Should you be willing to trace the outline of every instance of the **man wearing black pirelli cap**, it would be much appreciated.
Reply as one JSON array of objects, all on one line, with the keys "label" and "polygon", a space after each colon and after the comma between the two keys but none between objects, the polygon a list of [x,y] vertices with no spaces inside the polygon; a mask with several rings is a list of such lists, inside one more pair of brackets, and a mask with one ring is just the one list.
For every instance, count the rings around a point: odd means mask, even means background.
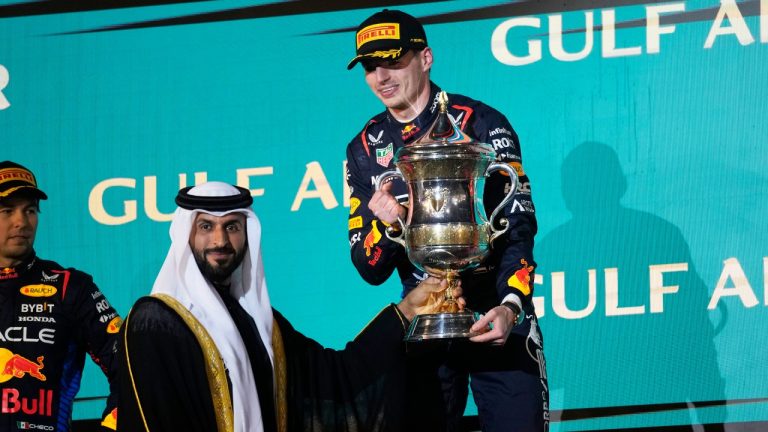
[{"label": "man wearing black pirelli cap", "polygon": [[[491,256],[480,267],[461,273],[462,286],[468,308],[486,314],[473,326],[472,331],[491,329],[448,353],[440,370],[448,429],[457,429],[465,408],[470,383],[483,431],[541,431],[547,429],[549,420],[547,381],[542,338],[532,300],[535,263],[533,256],[534,237],[537,227],[529,179],[523,169],[520,144],[516,133],[504,115],[486,104],[462,95],[448,93],[448,113],[455,126],[476,140],[493,145],[499,162],[506,162],[516,170],[521,184],[503,214],[509,222],[509,230],[494,241]],[[365,19],[355,32],[355,55],[346,68],[351,69],[360,62],[366,83],[386,109],[370,119],[347,146],[348,182],[350,189],[349,241],[352,261],[363,279],[374,285],[384,283],[396,270],[406,295],[426,275],[410,262],[403,247],[383,235],[384,226],[407,218],[407,188],[397,179],[375,192],[371,179],[394,167],[394,155],[400,148],[421,138],[439,115],[438,98],[441,88],[429,79],[435,57],[423,27],[415,17],[401,11],[384,9]],[[483,198],[487,215],[503,200],[510,178],[496,172],[486,180]]]},{"label": "man wearing black pirelli cap", "polygon": [[86,351],[110,381],[110,391],[101,426],[105,430],[115,430],[117,411],[117,363],[116,359],[117,337],[121,319],[88,274],[39,258],[33,249],[37,228],[41,201],[48,197],[38,186],[37,179],[30,170],[14,162],[0,162],[0,389],[2,393],[0,431],[7,432],[32,429],[39,430],[71,431],[71,418],[74,396],[79,390]]}]

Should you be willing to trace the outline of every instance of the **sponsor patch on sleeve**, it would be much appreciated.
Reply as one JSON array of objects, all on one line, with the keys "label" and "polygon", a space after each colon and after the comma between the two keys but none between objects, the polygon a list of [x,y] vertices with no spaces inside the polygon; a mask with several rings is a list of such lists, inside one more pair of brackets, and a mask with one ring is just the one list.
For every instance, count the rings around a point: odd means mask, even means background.
[{"label": "sponsor patch on sleeve", "polygon": [[531,280],[530,274],[533,270],[533,266],[529,265],[525,259],[521,259],[520,262],[522,264],[522,268],[513,273],[510,277],[507,282],[510,287],[518,289],[523,295],[527,296],[531,294],[531,290],[530,286]]},{"label": "sponsor patch on sleeve", "polygon": [[[524,171],[521,163],[517,162],[508,162],[508,163],[515,171],[518,177],[526,176]],[[504,171],[500,171],[500,173],[504,176],[509,176],[509,174]]]},{"label": "sponsor patch on sleeve", "polygon": [[361,203],[360,199],[353,197],[351,198],[350,199],[350,215],[354,214],[357,210]]},{"label": "sponsor patch on sleeve", "polygon": [[114,334],[118,332],[122,324],[122,321],[120,317],[115,317],[115,318],[111,320],[107,326],[107,333]]},{"label": "sponsor patch on sleeve", "polygon": [[350,230],[360,228],[363,226],[362,216],[356,216],[358,217],[350,218],[348,223],[349,229]]},{"label": "sponsor patch on sleeve", "polygon": [[522,164],[518,162],[511,162],[510,164],[515,170],[519,178],[520,177],[525,176],[525,172],[524,172]]}]

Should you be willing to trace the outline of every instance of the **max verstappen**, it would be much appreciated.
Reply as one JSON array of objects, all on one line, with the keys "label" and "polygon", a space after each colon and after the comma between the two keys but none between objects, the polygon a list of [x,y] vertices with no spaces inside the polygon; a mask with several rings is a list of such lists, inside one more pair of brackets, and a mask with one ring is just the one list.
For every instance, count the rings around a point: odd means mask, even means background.
[{"label": "max verstappen", "polygon": [[114,430],[117,417],[116,402],[117,364],[116,360],[117,334],[122,320],[87,274],[37,257],[33,248],[38,222],[40,200],[47,200],[47,195],[37,187],[37,181],[32,172],[15,162],[0,162],[0,412],[0,432],[10,432],[31,430],[66,432],[72,430],[71,420],[74,398],[79,389],[86,351],[110,381],[110,394],[101,424],[103,430]]}]

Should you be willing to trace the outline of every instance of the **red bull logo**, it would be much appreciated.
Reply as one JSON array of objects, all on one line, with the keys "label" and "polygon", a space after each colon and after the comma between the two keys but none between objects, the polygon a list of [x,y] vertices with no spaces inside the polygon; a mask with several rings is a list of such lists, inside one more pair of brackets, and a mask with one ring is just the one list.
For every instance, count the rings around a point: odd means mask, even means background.
[{"label": "red bull logo", "polygon": [[42,284],[36,284],[34,285],[26,285],[20,289],[20,293],[26,296],[33,297],[50,297],[56,294],[57,290],[54,286]]},{"label": "red bull logo", "polygon": [[0,280],[10,279],[18,277],[18,275],[15,271],[15,268],[4,268],[0,269]]},{"label": "red bull logo", "polygon": [[375,266],[379,260],[383,251],[380,247],[376,246],[375,245],[375,250],[373,251],[373,255],[372,259],[367,262],[371,266]]},{"label": "red bull logo", "polygon": [[43,361],[45,356],[38,356],[36,363],[18,354],[15,354],[4,348],[0,348],[0,365],[4,365],[0,374],[0,382],[4,382],[14,378],[23,378],[26,374],[41,381],[46,381],[46,377],[40,372],[44,367]]},{"label": "red bull logo", "polygon": [[[0,412],[7,414],[22,412],[30,415],[34,414],[52,416],[52,408],[53,390],[40,389],[37,397],[21,397],[19,390],[14,388],[3,388]],[[0,379],[0,383],[8,381],[13,378],[21,378],[29,376],[45,382],[47,378],[42,373],[44,356],[37,357],[37,362],[32,361],[20,355],[13,353],[7,349],[0,347]]]},{"label": "red bull logo", "polygon": [[370,256],[372,251],[371,251],[374,246],[379,242],[382,236],[380,232],[377,227],[377,221],[373,219],[372,224],[372,228],[370,232],[366,236],[364,240],[363,246],[365,247],[366,251],[366,256]]},{"label": "red bull logo", "polygon": [[11,414],[19,412],[30,415],[34,414],[48,416],[52,416],[52,408],[53,390],[40,389],[37,397],[33,398],[25,397],[20,397],[20,393],[18,389],[12,388],[2,388],[2,401],[1,410],[3,414]]},{"label": "red bull logo", "polygon": [[404,127],[401,131],[401,136],[404,142],[411,138],[420,131],[420,128],[414,124],[409,124]]},{"label": "red bull logo", "polygon": [[533,266],[529,265],[525,259],[521,259],[520,261],[523,267],[515,272],[507,281],[508,286],[515,288],[519,290],[526,296],[530,295],[531,291],[530,287],[531,279],[530,274],[533,270]]}]

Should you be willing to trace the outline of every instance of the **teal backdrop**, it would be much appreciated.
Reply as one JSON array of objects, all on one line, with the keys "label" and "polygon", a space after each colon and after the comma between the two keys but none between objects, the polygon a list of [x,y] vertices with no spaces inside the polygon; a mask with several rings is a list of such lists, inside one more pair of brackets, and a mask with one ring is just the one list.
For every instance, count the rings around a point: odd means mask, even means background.
[{"label": "teal backdrop", "polygon": [[[504,112],[518,133],[538,215],[535,298],[546,342],[553,431],[692,424],[768,421],[768,223],[768,120],[768,1],[696,0],[660,3],[625,0],[610,2],[486,1],[414,2],[398,6],[423,20],[435,57],[433,80],[450,92],[467,94]],[[397,300],[400,292],[396,279],[376,288],[362,281],[348,259],[345,145],[382,106],[365,85],[361,69],[345,70],[354,52],[354,26],[389,2],[264,2],[233,1],[105,3],[92,10],[78,2],[0,2],[0,157],[31,167],[50,199],[43,203],[36,246],[39,255],[88,272],[123,316],[137,298],[148,293],[169,246],[168,222],[177,188],[207,179],[237,183],[252,190],[255,209],[263,224],[264,258],[272,303],[300,329],[328,346],[342,348],[382,306]],[[96,368],[88,364],[74,417],[98,418],[107,386]],[[466,414],[477,413],[471,402]]]}]

